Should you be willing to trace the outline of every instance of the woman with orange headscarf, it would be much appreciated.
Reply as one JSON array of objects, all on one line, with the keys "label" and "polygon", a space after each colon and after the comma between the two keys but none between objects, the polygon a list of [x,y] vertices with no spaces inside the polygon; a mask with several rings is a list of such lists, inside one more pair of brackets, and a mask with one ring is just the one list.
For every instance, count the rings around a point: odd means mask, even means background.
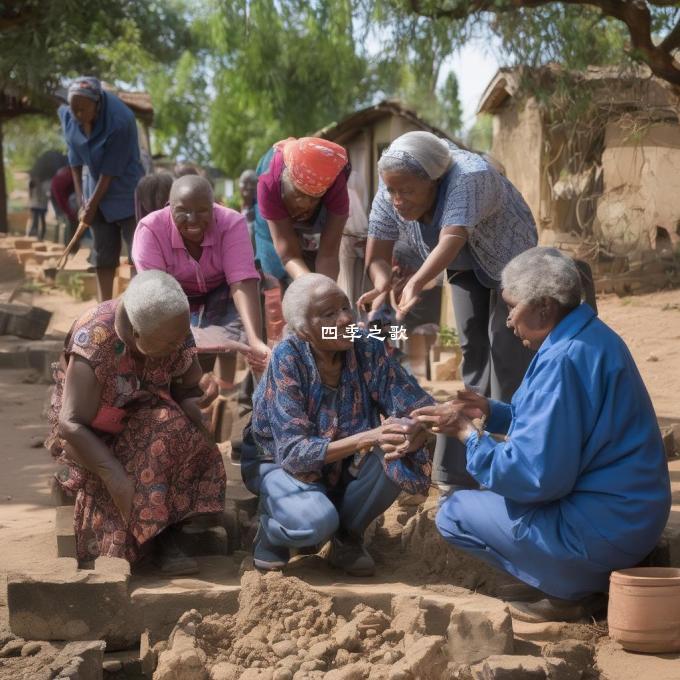
[{"label": "woman with orange headscarf", "polygon": [[339,249],[344,226],[349,214],[349,200],[347,181],[350,171],[347,153],[344,148],[334,143],[320,138],[306,137],[283,140],[274,145],[261,160],[258,166],[257,206],[260,214],[266,220],[274,247],[288,275],[293,279],[312,271],[324,274],[335,280],[339,271]]}]

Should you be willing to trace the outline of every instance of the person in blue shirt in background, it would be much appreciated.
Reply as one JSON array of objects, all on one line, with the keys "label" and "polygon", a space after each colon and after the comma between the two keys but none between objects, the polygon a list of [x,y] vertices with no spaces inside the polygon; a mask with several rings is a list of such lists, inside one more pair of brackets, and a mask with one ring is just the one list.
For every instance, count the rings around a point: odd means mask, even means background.
[{"label": "person in blue shirt in background", "polygon": [[[82,77],[75,80],[68,89],[68,105],[61,106],[58,112],[68,150],[68,159],[73,174],[76,196],[80,207],[79,219],[91,227],[94,240],[91,258],[97,277],[100,302],[112,298],[115,270],[119,263],[122,236],[130,252],[136,222],[134,194],[137,183],[144,173],[140,158],[137,128],[133,112],[116,96],[103,90],[98,79],[91,77]],[[83,184],[83,166],[88,170],[90,182]]]},{"label": "person in blue shirt in background", "polygon": [[[412,416],[445,434],[457,437],[467,448],[467,469],[485,490],[458,490],[442,503],[436,519],[437,528],[447,541],[521,580],[504,586],[513,617],[529,622],[575,620],[603,605],[601,593],[607,590],[610,571],[635,566],[654,549],[665,526],[671,503],[669,474],[663,444],[652,403],[631,354],[622,339],[604,323],[582,299],[580,276],[573,261],[555,249],[536,247],[516,256],[502,271],[502,295],[509,308],[507,324],[527,347],[537,352],[510,404],[486,398],[471,391],[461,391],[455,401],[416,410]],[[485,430],[475,428],[471,418],[486,417]],[[506,434],[500,442],[488,433]]]}]

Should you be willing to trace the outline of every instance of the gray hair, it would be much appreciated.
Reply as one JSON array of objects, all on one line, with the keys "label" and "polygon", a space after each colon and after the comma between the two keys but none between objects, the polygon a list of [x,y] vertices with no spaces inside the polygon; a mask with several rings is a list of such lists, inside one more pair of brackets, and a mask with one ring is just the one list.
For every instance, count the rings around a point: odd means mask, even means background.
[{"label": "gray hair", "polygon": [[400,172],[415,175],[425,179],[436,180],[446,173],[453,163],[452,151],[447,142],[431,133],[423,131],[414,131],[402,135],[392,142],[388,148],[384,151],[378,163],[378,172]]},{"label": "gray hair", "polygon": [[132,327],[140,336],[153,332],[161,324],[170,319],[189,313],[189,303],[186,295],[177,280],[167,273],[157,270],[147,270],[138,274],[133,278],[122,296],[122,302]]},{"label": "gray hair", "polygon": [[579,272],[573,259],[567,256],[555,248],[543,247],[534,247],[518,255],[509,262],[502,271],[502,288],[520,303],[531,304],[543,298],[551,298],[565,308],[572,309],[580,304],[582,297],[582,286]]},{"label": "gray hair", "polygon": [[292,332],[299,332],[305,330],[308,321],[309,309],[317,294],[338,290],[344,293],[333,279],[321,274],[309,273],[296,278],[288,287],[283,297],[282,306],[283,315],[288,326],[288,330]]}]

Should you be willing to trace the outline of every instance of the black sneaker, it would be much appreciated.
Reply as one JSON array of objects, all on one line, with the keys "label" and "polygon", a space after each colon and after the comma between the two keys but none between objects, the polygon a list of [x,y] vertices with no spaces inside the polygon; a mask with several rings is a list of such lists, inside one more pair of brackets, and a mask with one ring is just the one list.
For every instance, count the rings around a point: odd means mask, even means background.
[{"label": "black sneaker", "polygon": [[362,541],[358,540],[346,539],[342,540],[335,536],[331,539],[331,544],[330,551],[328,555],[328,561],[331,565],[344,571],[351,576],[372,576],[375,572],[375,561],[365,548]]}]

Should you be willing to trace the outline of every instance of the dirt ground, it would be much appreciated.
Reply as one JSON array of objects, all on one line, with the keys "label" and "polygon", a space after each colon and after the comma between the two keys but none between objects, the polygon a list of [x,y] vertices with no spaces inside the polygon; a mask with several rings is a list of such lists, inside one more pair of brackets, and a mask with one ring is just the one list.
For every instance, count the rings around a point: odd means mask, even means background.
[{"label": "dirt ground", "polygon": [[[0,422],[2,426],[3,444],[0,454],[2,469],[0,476],[0,624],[0,632],[6,628],[7,617],[5,581],[7,572],[31,570],[43,560],[56,554],[53,508],[48,481],[54,466],[40,444],[46,432],[44,413],[49,386],[37,381],[32,371],[8,369],[0,371]],[[600,317],[622,336],[629,346],[644,379],[658,414],[662,420],[680,424],[680,402],[677,398],[677,390],[680,385],[680,290],[627,298],[608,296],[598,299]],[[607,676],[617,680],[653,677],[657,680],[669,680],[680,677],[680,660],[624,654],[611,645],[601,647],[601,658],[612,667]],[[75,318],[94,303],[74,301],[63,293],[53,291],[35,296],[34,304],[53,310],[54,317],[48,332],[65,333]]]}]

